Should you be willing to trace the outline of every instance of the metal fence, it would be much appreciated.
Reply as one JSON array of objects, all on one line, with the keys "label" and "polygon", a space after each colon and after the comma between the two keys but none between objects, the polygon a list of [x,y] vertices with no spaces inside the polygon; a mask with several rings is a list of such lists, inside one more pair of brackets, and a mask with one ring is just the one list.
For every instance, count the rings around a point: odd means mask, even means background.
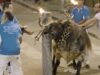
[{"label": "metal fence", "polygon": [[43,33],[42,38],[42,56],[43,70],[43,75],[52,75],[52,45],[51,36],[49,34],[45,34],[45,36]]}]

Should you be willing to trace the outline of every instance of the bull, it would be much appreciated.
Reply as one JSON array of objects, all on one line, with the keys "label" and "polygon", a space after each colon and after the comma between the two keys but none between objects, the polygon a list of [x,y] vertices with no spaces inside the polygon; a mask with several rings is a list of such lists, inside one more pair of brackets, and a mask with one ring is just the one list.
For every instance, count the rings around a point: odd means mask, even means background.
[{"label": "bull", "polygon": [[[68,63],[72,61],[73,61],[74,65],[73,63],[74,70],[75,69],[77,70],[75,75],[80,75],[80,71],[81,69],[82,63],[84,60],[84,53],[90,50],[91,50],[91,43],[89,38],[85,30],[83,29],[85,28],[79,28],[78,26],[74,25],[72,25],[70,21],[66,21],[62,22],[61,21],[57,22],[54,22],[49,24],[49,26],[44,29],[43,33],[45,34],[49,33],[51,35],[53,42],[52,41],[53,45],[53,58],[52,62],[53,68],[53,75],[56,75],[58,66],[60,65],[60,59],[62,58]],[[79,60],[78,61],[76,64],[75,60]]]}]

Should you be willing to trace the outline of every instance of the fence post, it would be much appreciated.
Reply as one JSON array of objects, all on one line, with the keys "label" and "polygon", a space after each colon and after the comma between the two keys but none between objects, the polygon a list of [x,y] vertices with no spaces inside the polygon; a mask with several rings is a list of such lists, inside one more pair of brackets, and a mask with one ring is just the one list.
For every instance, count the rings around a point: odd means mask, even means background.
[{"label": "fence post", "polygon": [[42,37],[42,57],[43,71],[43,75],[52,75],[52,42],[51,44],[52,40],[51,42],[51,36],[48,34],[43,34]]}]

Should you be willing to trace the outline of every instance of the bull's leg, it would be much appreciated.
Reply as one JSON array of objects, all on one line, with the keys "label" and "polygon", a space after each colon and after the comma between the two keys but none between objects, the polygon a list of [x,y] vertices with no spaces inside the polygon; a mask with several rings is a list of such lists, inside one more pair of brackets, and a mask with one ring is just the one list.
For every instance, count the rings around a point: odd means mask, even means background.
[{"label": "bull's leg", "polygon": [[77,65],[74,59],[73,61],[73,67],[75,70]]},{"label": "bull's leg", "polygon": [[57,59],[55,65],[53,67],[53,75],[56,75],[57,71],[57,69],[60,63],[60,59]]},{"label": "bull's leg", "polygon": [[69,67],[72,66],[75,70],[76,68],[76,63],[74,59],[72,63],[68,65]]},{"label": "bull's leg", "polygon": [[53,55],[52,66],[55,66],[55,55]]},{"label": "bull's leg", "polygon": [[76,68],[77,70],[76,75],[80,75],[80,73],[82,62],[80,61],[78,61]]}]

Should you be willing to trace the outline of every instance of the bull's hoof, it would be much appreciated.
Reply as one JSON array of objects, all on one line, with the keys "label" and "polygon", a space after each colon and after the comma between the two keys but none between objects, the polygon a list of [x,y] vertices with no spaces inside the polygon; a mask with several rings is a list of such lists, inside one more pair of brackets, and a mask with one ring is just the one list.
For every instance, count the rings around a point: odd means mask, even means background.
[{"label": "bull's hoof", "polygon": [[90,69],[90,65],[88,64],[86,64],[85,67],[86,69]]},{"label": "bull's hoof", "polygon": [[80,75],[80,73],[76,73],[75,75]]},{"label": "bull's hoof", "polygon": [[100,70],[100,65],[98,67]]},{"label": "bull's hoof", "polygon": [[56,75],[56,73],[53,73],[53,75]]},{"label": "bull's hoof", "polygon": [[77,68],[75,64],[73,63],[72,63],[67,66],[69,67],[73,67],[76,71]]},{"label": "bull's hoof", "polygon": [[52,73],[54,75],[56,75],[56,71],[54,69]]}]

